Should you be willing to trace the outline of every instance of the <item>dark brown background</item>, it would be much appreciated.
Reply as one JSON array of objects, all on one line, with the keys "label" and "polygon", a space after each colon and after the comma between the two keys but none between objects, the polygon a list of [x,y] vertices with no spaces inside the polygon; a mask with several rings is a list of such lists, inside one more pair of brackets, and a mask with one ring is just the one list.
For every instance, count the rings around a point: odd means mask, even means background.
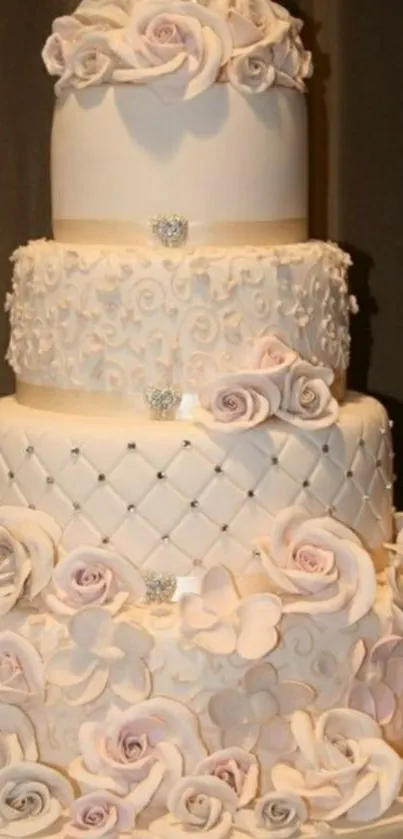
[{"label": "dark brown background", "polygon": [[[387,406],[393,419],[400,483],[398,504],[403,501],[403,84],[403,0],[283,0],[286,5],[306,18],[305,41],[313,47],[316,71],[310,86],[311,142],[311,236],[338,240],[352,255],[351,289],[359,299],[361,310],[353,325],[353,350],[350,378],[351,387],[377,394]],[[0,282],[3,297],[10,284],[9,253],[28,239],[50,235],[48,156],[53,97],[52,83],[41,66],[40,51],[54,17],[74,9],[74,0],[0,0]],[[13,389],[13,378],[5,363],[0,366],[0,391],[5,394]],[[7,322],[0,309],[0,358],[4,355],[7,342]]]}]

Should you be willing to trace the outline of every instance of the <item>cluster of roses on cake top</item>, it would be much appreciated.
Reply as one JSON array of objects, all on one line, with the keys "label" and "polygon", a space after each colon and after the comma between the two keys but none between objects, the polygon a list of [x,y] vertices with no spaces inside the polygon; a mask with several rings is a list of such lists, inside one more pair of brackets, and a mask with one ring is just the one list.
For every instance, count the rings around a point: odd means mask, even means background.
[{"label": "cluster of roses on cake top", "polygon": [[261,93],[275,84],[304,91],[305,80],[312,72],[310,52],[304,50],[300,36],[302,22],[291,15],[279,4],[270,0],[205,0],[198,2],[187,0],[83,0],[74,15],[58,18],[53,25],[53,31],[46,44],[43,55],[49,74],[60,77],[56,85],[57,94],[67,87],[81,88],[104,84],[148,84],[163,97],[171,99],[189,99],[199,95],[216,82],[227,82],[245,94]]},{"label": "cluster of roses on cake top", "polygon": [[[162,839],[201,834],[212,839],[246,835],[266,839],[321,835],[324,823],[331,825],[343,816],[350,823],[377,821],[398,801],[402,782],[402,760],[386,740],[398,736],[403,682],[403,602],[399,558],[389,567],[389,593],[393,606],[393,623],[389,632],[372,643],[358,637],[349,654],[349,682],[339,707],[321,712],[315,709],[315,692],[311,684],[283,679],[270,658],[282,641],[287,620],[305,618],[321,632],[330,629],[349,634],[376,606],[376,577],[371,558],[354,533],[330,517],[310,518],[301,508],[286,508],[275,520],[269,536],[256,545],[267,586],[241,594],[241,585],[223,565],[208,570],[196,588],[172,601],[173,588],[164,600],[164,587],[147,589],[147,579],[127,559],[103,548],[84,547],[65,554],[58,547],[60,531],[47,514],[15,507],[0,508],[0,613],[8,619],[21,616],[20,629],[0,630],[0,833],[7,837],[40,835],[63,828],[65,836],[111,839],[136,827]],[[218,738],[218,747],[210,748],[194,707],[156,693],[154,680],[167,663],[156,638],[175,629],[178,649],[191,657],[204,676],[227,658],[241,677],[242,689],[224,685],[208,694],[206,712]],[[67,774],[42,761],[35,729],[36,711],[50,712],[55,690],[66,707],[87,708],[86,719],[78,728],[78,755],[70,763]],[[107,714],[91,719],[98,699],[108,695]]]}]

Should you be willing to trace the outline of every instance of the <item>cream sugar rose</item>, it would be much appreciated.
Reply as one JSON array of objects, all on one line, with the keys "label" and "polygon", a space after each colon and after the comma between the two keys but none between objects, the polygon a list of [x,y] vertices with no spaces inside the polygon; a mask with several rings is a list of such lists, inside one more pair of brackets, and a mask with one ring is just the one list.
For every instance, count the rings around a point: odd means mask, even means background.
[{"label": "cream sugar rose", "polygon": [[167,4],[150,0],[123,4],[90,0],[83,0],[73,17],[62,17],[54,22],[53,31],[44,48],[43,57],[49,73],[60,77],[56,87],[57,94],[67,87],[80,88],[108,83],[149,84],[164,97],[189,99],[201,94],[218,80],[227,80],[241,92],[260,93],[277,84],[304,90],[304,79],[311,75],[311,55],[304,50],[300,37],[301,22],[292,17],[279,4],[258,0],[252,12],[245,3],[212,2],[201,4],[184,0]]}]

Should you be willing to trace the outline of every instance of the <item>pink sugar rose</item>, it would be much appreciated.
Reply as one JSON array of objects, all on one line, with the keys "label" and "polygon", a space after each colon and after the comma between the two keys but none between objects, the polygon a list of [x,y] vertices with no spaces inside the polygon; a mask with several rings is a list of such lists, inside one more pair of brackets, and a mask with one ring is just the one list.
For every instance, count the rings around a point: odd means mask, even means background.
[{"label": "pink sugar rose", "polygon": [[74,801],[70,809],[69,820],[65,828],[65,836],[71,839],[117,839],[122,832],[126,832],[133,828],[135,819],[135,812],[133,806],[108,791],[100,791],[85,795]]},{"label": "pink sugar rose", "polygon": [[228,61],[232,48],[231,33],[226,19],[206,6],[186,0],[178,0],[171,2],[149,2],[140,0],[133,5],[126,37],[115,42],[114,50],[124,67],[115,71],[114,78],[117,82],[148,83],[166,99],[190,99],[206,90],[216,81],[222,66]]},{"label": "pink sugar rose", "polygon": [[297,711],[292,720],[292,729],[298,748],[293,766],[279,763],[273,767],[271,775],[274,788],[279,791],[288,790],[301,797],[307,804],[310,820],[331,823],[344,816],[350,822],[373,822],[380,818],[392,805],[399,794],[402,782],[402,762],[397,753],[383,741],[381,729],[375,721],[365,714],[348,709],[335,709],[320,715],[315,724],[307,712]]},{"label": "pink sugar rose", "polygon": [[151,824],[150,829],[152,834],[165,839],[194,839],[195,833],[201,834],[207,839],[227,839],[230,834],[235,815],[237,803],[237,797],[234,791],[228,784],[216,777],[203,775],[193,775],[179,779],[169,793],[167,803],[169,813]]},{"label": "pink sugar rose", "polygon": [[12,839],[35,836],[51,836],[57,834],[61,819],[66,808],[71,807],[75,793],[69,780],[56,770],[48,766],[28,761],[10,765],[0,769],[0,835]]},{"label": "pink sugar rose", "polygon": [[0,616],[6,615],[22,597],[32,600],[41,593],[50,580],[56,556],[57,547],[60,537],[61,530],[51,517],[44,513],[19,507],[3,506],[0,510]]},{"label": "pink sugar rose", "polygon": [[234,746],[217,751],[199,763],[194,772],[197,775],[210,775],[218,778],[226,783],[237,794],[237,808],[246,807],[255,797],[257,792],[259,776],[259,766],[256,756],[238,747]]},{"label": "pink sugar rose", "polygon": [[332,628],[345,628],[359,621],[374,605],[376,593],[376,579],[372,560],[354,532],[330,517],[310,518],[304,509],[297,507],[283,509],[274,520],[268,541],[259,543],[262,563],[274,590],[283,597],[283,614],[307,614],[316,622]]},{"label": "pink sugar rose", "polygon": [[145,583],[139,571],[125,558],[106,550],[89,546],[75,549],[60,560],[53,571],[51,586],[45,594],[46,603],[53,613],[63,616],[70,616],[89,605],[103,606],[112,614],[116,614],[127,601],[134,602],[145,595]]},{"label": "pink sugar rose", "polygon": [[308,820],[308,809],[302,798],[289,790],[277,790],[266,793],[256,804],[254,810],[244,810],[239,812],[236,819],[236,824],[244,833],[257,839],[291,839],[295,836],[299,836],[301,826]]},{"label": "pink sugar rose", "polygon": [[339,406],[336,400],[331,394],[330,387],[334,379],[334,374],[328,367],[315,366],[305,361],[299,360],[291,367],[284,380],[280,408],[276,413],[278,417],[295,426],[309,430],[315,430],[333,425],[337,420],[339,412]]},{"label": "pink sugar rose", "polygon": [[10,630],[6,630],[0,633],[0,700],[19,705],[37,699],[43,700],[45,687],[43,663],[37,651],[29,641],[17,633]]},{"label": "pink sugar rose", "polygon": [[151,801],[165,804],[167,789],[186,772],[191,771],[206,755],[205,747],[201,741],[196,717],[181,703],[166,698],[156,698],[137,703],[125,710],[112,709],[103,722],[84,722],[79,731],[79,745],[82,756],[70,763],[69,774],[84,788],[90,790],[106,790],[126,798],[139,814]]},{"label": "pink sugar rose", "polygon": [[225,431],[244,430],[258,425],[277,412],[280,404],[280,391],[277,385],[264,370],[252,370],[245,372],[224,374],[203,387],[199,395],[202,410],[196,416],[203,424]]},{"label": "pink sugar rose", "polygon": [[298,357],[297,353],[292,349],[283,343],[280,339],[275,336],[268,336],[258,339],[255,343],[251,359],[251,365],[253,368],[267,370],[274,377],[288,371]]}]

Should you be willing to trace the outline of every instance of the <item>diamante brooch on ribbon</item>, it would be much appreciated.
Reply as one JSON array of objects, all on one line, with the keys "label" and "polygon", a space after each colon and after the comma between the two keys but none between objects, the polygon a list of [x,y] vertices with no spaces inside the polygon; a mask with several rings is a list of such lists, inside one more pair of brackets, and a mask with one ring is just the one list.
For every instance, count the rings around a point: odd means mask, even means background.
[{"label": "diamante brooch on ribbon", "polygon": [[147,572],[144,576],[144,581],[146,585],[146,590],[145,599],[147,604],[166,604],[171,603],[176,591],[177,585],[176,575],[153,572]]},{"label": "diamante brooch on ribbon", "polygon": [[158,215],[151,220],[151,228],[154,236],[166,247],[170,248],[175,247],[179,247],[186,242],[188,234],[188,221],[182,216],[176,214]]},{"label": "diamante brooch on ribbon", "polygon": [[151,411],[151,415],[153,419],[162,420],[174,419],[181,402],[182,396],[181,391],[176,387],[172,385],[166,387],[150,386],[145,390],[144,395],[145,400]]}]

